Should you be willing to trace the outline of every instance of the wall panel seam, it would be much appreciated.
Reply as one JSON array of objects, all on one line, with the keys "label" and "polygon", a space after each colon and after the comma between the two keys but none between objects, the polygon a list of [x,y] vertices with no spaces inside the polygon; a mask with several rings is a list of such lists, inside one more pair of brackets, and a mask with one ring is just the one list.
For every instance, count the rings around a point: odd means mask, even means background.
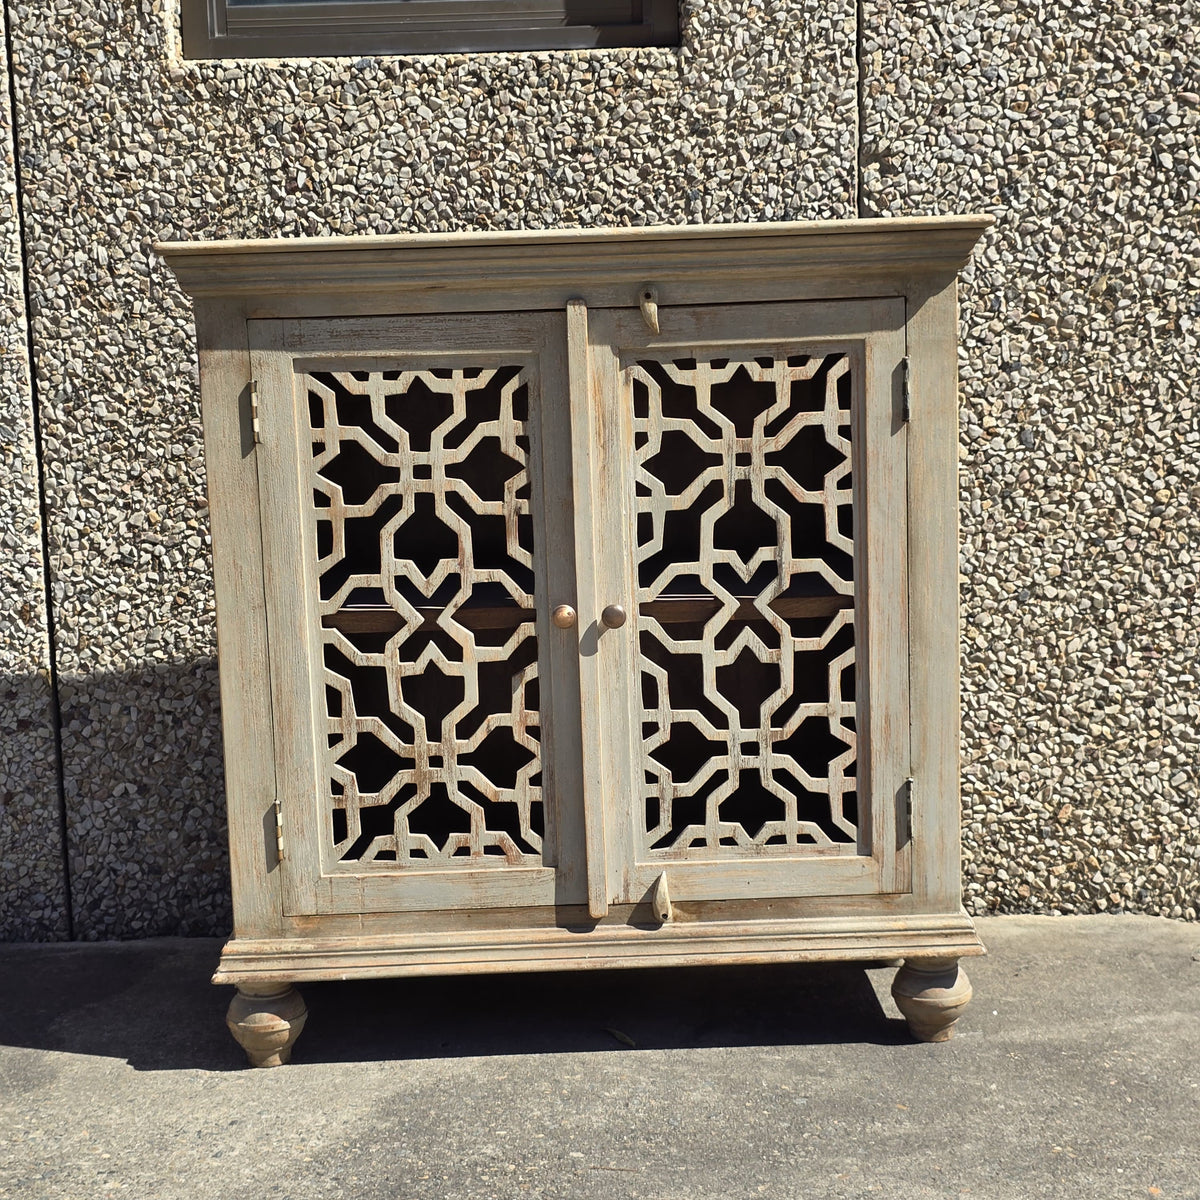
[{"label": "wall panel seam", "polygon": [[855,143],[854,181],[856,215],[861,218],[867,215],[864,210],[864,133],[866,121],[865,102],[864,24],[865,14],[865,0],[856,0],[855,8],[854,49],[856,72]]}]

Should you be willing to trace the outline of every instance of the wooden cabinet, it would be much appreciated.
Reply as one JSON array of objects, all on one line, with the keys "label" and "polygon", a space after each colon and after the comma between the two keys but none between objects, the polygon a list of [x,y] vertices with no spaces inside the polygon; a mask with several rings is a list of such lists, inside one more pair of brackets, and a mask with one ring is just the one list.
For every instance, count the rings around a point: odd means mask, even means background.
[{"label": "wooden cabinet", "polygon": [[944,1038],[970,993],[957,959],[982,950],[958,897],[955,275],[987,219],[945,219],[170,245],[158,247],[196,301],[218,611],[235,920],[215,981],[238,984],[229,1024],[257,1064],[284,1061],[305,1014],[294,982],[355,976],[717,962],[905,958],[894,992],[917,1036]]}]

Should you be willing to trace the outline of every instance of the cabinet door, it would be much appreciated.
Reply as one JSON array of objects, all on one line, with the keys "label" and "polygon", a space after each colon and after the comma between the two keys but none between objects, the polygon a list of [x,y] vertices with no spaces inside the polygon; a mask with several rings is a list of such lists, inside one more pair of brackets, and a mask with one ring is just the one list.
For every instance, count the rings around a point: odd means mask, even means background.
[{"label": "cabinet door", "polygon": [[902,300],[818,304],[753,304],[659,309],[661,333],[653,334],[635,309],[589,313],[590,381],[595,427],[623,445],[596,480],[597,560],[607,596],[629,610],[626,624],[603,629],[596,647],[599,671],[627,682],[623,704],[584,725],[584,743],[605,742],[607,877],[612,902],[639,902],[664,872],[672,901],[893,892],[909,890],[907,831],[901,814],[909,771],[906,448],[902,403],[905,333]]},{"label": "cabinet door", "polygon": [[579,903],[585,896],[581,813],[578,660],[572,631],[553,626],[548,606],[575,603],[570,493],[563,315],[534,315],[249,322],[253,377],[257,382],[261,444],[257,449],[262,504],[277,784],[282,825],[285,910],[292,915]]}]

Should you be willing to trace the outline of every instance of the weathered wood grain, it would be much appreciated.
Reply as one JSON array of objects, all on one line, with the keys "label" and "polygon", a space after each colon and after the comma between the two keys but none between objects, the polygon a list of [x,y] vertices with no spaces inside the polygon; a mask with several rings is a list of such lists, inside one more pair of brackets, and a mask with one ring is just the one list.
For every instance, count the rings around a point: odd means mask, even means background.
[{"label": "weathered wood grain", "polygon": [[[959,902],[955,275],[990,217],[160,245],[196,304],[218,611],[236,931],[215,978],[260,992],[302,978],[903,956],[910,980],[983,949]],[[526,595],[471,594],[448,611],[438,599],[354,598],[355,580],[321,601],[306,376],[320,372],[365,395],[382,374],[512,365],[532,382],[526,445],[501,421],[492,434],[529,486],[477,509],[504,518],[510,550],[521,514],[533,518],[532,588]],[[444,635],[481,658],[536,635],[537,712],[521,708],[517,724],[537,721],[544,827],[528,848],[438,861],[341,854],[334,848],[325,638],[390,640]],[[852,648],[829,661],[855,669],[856,695],[811,703],[855,742],[852,755],[829,760],[830,797],[852,783],[858,800],[852,815],[832,804],[825,826],[787,816],[778,838],[733,826],[713,800],[686,847],[649,845],[646,777],[666,779],[645,740],[656,719],[702,725],[743,651],[788,679],[790,645],[852,622]],[[776,409],[819,368],[829,390],[847,372],[852,396],[848,417],[827,389],[824,407],[798,419],[851,458],[846,483],[788,483],[797,501],[825,507],[827,541],[853,558],[853,579],[816,566],[821,586],[750,587],[754,564],[797,570],[779,539],[731,550],[712,541],[718,507],[700,522],[696,568],[639,580],[645,522],[659,528],[696,498],[658,489],[646,474],[647,442],[681,430],[719,460],[710,477],[769,511],[767,483],[788,478],[771,456],[792,436],[756,418],[753,435],[675,409],[635,414],[634,378],[657,362],[678,387],[706,395],[736,375],[776,391]],[[648,630],[674,655],[700,658],[699,695],[673,694],[670,706],[644,699],[642,633]],[[769,726],[774,699],[749,718],[726,707],[725,772],[763,762],[789,728]],[[383,545],[372,579],[412,576],[411,563]],[[416,459],[376,446],[369,453],[404,478]],[[382,730],[377,717],[338,718],[354,738]],[[854,513],[852,538],[827,518],[846,495]],[[277,864],[273,830],[276,797],[283,816],[285,858]],[[260,443],[251,437],[250,380],[257,381]],[[746,586],[716,582],[717,564],[740,572]],[[912,420],[902,411],[904,358],[908,360]],[[738,640],[717,643],[715,631],[727,625]],[[339,414],[338,437],[359,437]],[[854,758],[857,775],[834,778]]]},{"label": "weathered wood grain", "polygon": [[650,921],[598,927],[591,933],[550,929],[396,937],[319,938],[229,942],[225,949],[214,981],[233,984],[256,979],[308,980],[448,974],[681,965],[710,965],[770,962],[869,960],[905,955],[906,961],[967,957],[985,953],[969,918],[962,914],[903,918],[861,916],[789,922],[766,919],[698,925],[673,921],[660,926]]},{"label": "weathered wood grain", "polygon": [[909,510],[913,515],[909,528],[910,599],[910,666],[912,726],[912,768],[914,779],[912,864],[914,892],[931,911],[948,911],[960,905],[960,876],[958,563],[957,308],[955,280],[913,281],[908,302],[908,327],[913,417],[910,428]]},{"label": "weathered wood grain", "polygon": [[196,318],[201,380],[202,411],[217,614],[217,635],[235,936],[264,936],[282,929],[281,881],[274,836],[275,758],[258,474],[249,403],[250,358],[244,312],[236,302],[209,301],[197,303]]}]

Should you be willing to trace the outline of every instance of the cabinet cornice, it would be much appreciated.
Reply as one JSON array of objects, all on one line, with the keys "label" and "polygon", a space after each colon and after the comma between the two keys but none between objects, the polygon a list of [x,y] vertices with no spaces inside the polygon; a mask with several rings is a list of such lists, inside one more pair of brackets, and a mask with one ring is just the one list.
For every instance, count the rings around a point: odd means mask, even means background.
[{"label": "cabinet cornice", "polygon": [[[198,298],[238,297],[250,302],[261,315],[286,315],[304,310],[297,299],[315,293],[346,298],[364,313],[379,305],[371,302],[386,293],[391,312],[412,297],[418,310],[427,310],[431,299],[443,308],[461,306],[458,292],[510,305],[517,294],[523,306],[555,307],[584,287],[591,305],[611,306],[632,303],[626,292],[650,279],[665,286],[703,280],[707,287],[821,279],[823,294],[898,293],[909,278],[951,277],[966,263],[980,235],[994,223],[988,215],[804,222],[491,232],[200,242],[160,242],[153,248],[168,262],[186,293]],[[696,302],[693,295],[668,295],[661,302]]]}]

